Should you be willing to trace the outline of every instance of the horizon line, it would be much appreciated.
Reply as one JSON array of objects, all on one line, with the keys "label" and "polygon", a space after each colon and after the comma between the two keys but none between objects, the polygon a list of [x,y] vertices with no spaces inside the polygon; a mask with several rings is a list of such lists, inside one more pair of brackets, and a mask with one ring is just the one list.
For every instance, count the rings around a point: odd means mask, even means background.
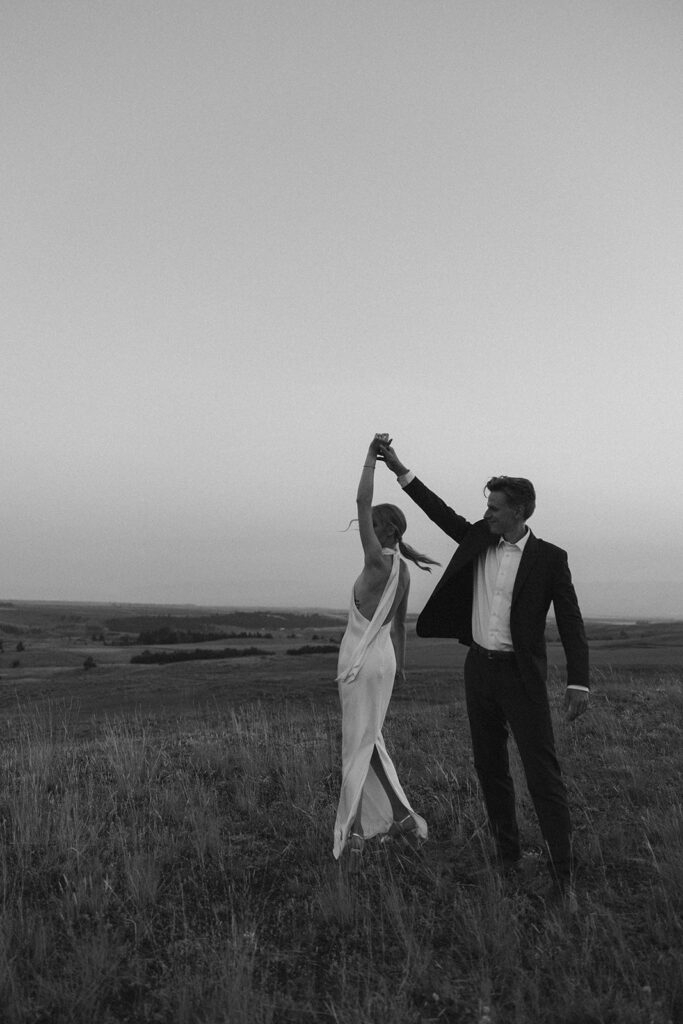
[{"label": "horizon line", "polygon": [[[336,608],[318,605],[232,604],[218,604],[191,602],[137,601],[106,599],[88,600],[84,599],[18,598],[0,598],[0,609],[22,605],[51,605],[115,607],[120,608],[159,608],[209,610],[228,612],[287,612],[329,614],[336,616],[346,616],[349,608]],[[584,621],[603,620],[613,622],[635,623],[648,621],[669,622],[683,621],[683,616],[645,613],[635,614],[614,612],[608,613],[596,613],[584,614]],[[418,617],[421,612],[407,612],[407,618],[412,619]],[[547,618],[555,622],[555,615],[549,610]]]}]

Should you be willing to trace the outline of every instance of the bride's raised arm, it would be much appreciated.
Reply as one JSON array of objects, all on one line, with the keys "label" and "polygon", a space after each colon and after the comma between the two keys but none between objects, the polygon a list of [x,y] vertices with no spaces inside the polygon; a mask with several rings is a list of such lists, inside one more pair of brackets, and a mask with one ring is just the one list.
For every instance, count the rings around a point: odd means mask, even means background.
[{"label": "bride's raised arm", "polygon": [[356,502],[357,502],[359,530],[365,557],[365,565],[382,564],[382,546],[375,532],[372,517],[372,505],[374,489],[374,474],[378,453],[383,445],[390,444],[388,434],[376,434],[368,449],[365,459],[358,487]]}]

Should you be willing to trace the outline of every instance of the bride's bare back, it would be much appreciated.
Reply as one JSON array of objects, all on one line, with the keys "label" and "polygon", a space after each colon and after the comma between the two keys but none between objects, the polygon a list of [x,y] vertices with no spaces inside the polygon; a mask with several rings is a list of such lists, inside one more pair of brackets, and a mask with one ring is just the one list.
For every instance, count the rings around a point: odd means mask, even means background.
[{"label": "bride's bare back", "polygon": [[[382,553],[382,564],[366,565],[354,584],[353,594],[356,607],[364,619],[372,620],[389,578],[392,564],[392,556]],[[399,579],[397,591],[388,614],[385,620],[385,624],[390,621],[401,611],[400,617],[403,622],[405,618],[405,609],[410,582],[409,569],[405,563],[401,562],[399,573]]]}]

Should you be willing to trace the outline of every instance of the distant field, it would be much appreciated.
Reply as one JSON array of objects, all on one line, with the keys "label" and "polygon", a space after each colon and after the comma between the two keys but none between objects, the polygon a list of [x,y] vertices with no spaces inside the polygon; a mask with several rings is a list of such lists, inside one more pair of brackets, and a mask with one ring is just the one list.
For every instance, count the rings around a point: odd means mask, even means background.
[{"label": "distant field", "polygon": [[[273,631],[273,612],[237,613],[233,632],[250,631],[249,638],[207,641],[206,648],[257,647],[264,655],[231,660],[186,662],[166,665],[132,665],[131,658],[147,648],[135,643],[136,634],[119,630],[121,622],[141,631],[151,623],[175,621],[183,628],[214,628],[218,612],[212,609],[16,603],[0,605],[0,636],[5,650],[0,655],[0,714],[8,723],[22,704],[46,705],[66,702],[84,730],[93,719],[137,710],[145,714],[176,716],[203,707],[219,709],[246,700],[336,700],[334,653],[291,655],[286,651],[341,639],[345,619],[328,612],[277,612],[285,625]],[[587,621],[592,666],[598,683],[612,672],[679,673],[683,664],[683,622],[612,623]],[[431,693],[435,700],[447,700],[460,690],[466,649],[456,641],[416,638],[413,624],[409,623],[408,656],[408,683],[404,694]],[[549,662],[558,681],[563,677],[564,655],[552,622],[548,626]],[[91,657],[96,667],[86,671],[83,665]],[[271,636],[254,637],[260,631]]]}]

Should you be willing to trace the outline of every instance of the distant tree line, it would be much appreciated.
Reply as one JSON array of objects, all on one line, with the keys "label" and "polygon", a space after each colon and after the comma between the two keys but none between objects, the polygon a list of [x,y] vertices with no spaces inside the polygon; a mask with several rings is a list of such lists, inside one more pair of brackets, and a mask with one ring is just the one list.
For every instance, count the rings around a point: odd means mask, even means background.
[{"label": "distant tree line", "polygon": [[150,645],[200,643],[229,639],[245,639],[249,638],[272,639],[272,634],[258,632],[224,633],[209,632],[205,630],[181,630],[164,626],[160,628],[147,630],[139,633],[136,642],[141,645]]},{"label": "distant tree line", "polygon": [[338,645],[334,644],[327,644],[325,645],[305,645],[299,648],[291,649],[286,650],[288,655],[297,655],[302,654],[306,655],[311,654],[338,653]]},{"label": "distant tree line", "polygon": [[340,625],[340,618],[319,613],[285,612],[251,610],[209,614],[187,615],[130,615],[110,618],[104,624],[110,631],[137,633],[166,628],[189,631],[200,629],[205,632],[216,632],[227,627],[250,630],[268,630],[273,632],[282,629],[318,629]]},{"label": "distant tree line", "polygon": [[199,660],[218,660],[252,656],[272,655],[273,651],[268,651],[253,647],[240,649],[228,648],[220,650],[203,649],[167,651],[152,651],[146,650],[131,658],[131,664],[163,664]]}]

